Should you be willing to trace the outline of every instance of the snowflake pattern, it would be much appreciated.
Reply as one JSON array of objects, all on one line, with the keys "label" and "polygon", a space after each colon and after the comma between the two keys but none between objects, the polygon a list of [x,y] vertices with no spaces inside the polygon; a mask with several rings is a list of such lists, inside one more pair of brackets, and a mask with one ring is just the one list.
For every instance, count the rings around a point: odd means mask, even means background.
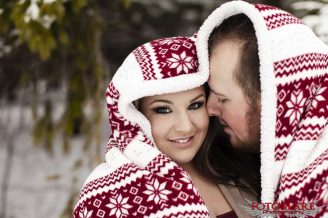
[{"label": "snowflake pattern", "polygon": [[323,101],[327,100],[321,95],[326,91],[327,87],[320,87],[320,85],[312,85],[310,89],[312,93],[312,96],[308,99],[307,104],[307,110],[311,110],[312,109],[317,108],[319,101]]},{"label": "snowflake pattern", "polygon": [[321,189],[322,190],[321,194],[320,199],[323,199],[323,202],[327,204],[328,204],[328,177],[327,177],[325,182]]},{"label": "snowflake pattern", "polygon": [[132,208],[132,206],[128,204],[127,204],[129,197],[123,198],[121,194],[119,194],[118,197],[110,198],[110,203],[109,203],[105,206],[111,209],[109,216],[114,215],[114,214],[119,218],[123,216],[124,215],[128,215],[128,209]]},{"label": "snowflake pattern", "polygon": [[159,41],[159,45],[163,45],[165,44],[169,45],[173,43],[179,44],[183,42],[184,41],[178,40],[180,39],[170,38],[166,38],[164,39]]},{"label": "snowflake pattern", "polygon": [[295,92],[291,93],[291,97],[289,101],[286,104],[288,108],[288,110],[285,115],[284,117],[289,117],[289,122],[291,125],[298,120],[299,120],[304,108],[306,100],[303,96],[303,92],[301,91],[298,93]]},{"label": "snowflake pattern", "polygon": [[188,190],[192,190],[194,194],[195,192],[196,196],[200,196],[200,195],[196,188],[191,182],[191,178],[188,173],[187,173],[184,171],[181,172],[182,178],[181,176],[180,180],[188,184],[187,187]]},{"label": "snowflake pattern", "polygon": [[166,184],[167,182],[160,183],[157,179],[153,179],[151,183],[146,184],[147,190],[142,193],[149,195],[147,201],[154,201],[156,205],[157,204],[160,203],[164,200],[165,201],[169,200],[168,199],[167,195],[171,194],[171,191],[165,189]]},{"label": "snowflake pattern", "polygon": [[81,207],[83,208],[82,211],[79,212],[79,217],[82,218],[91,218],[91,216],[93,212],[92,210],[88,211],[85,207]]},{"label": "snowflake pattern", "polygon": [[167,59],[168,65],[169,63],[169,68],[176,68],[177,70],[178,75],[182,70],[186,73],[193,69],[192,60],[193,59],[191,56],[187,56],[185,51],[183,51],[180,55],[178,54],[172,53],[172,57]]}]

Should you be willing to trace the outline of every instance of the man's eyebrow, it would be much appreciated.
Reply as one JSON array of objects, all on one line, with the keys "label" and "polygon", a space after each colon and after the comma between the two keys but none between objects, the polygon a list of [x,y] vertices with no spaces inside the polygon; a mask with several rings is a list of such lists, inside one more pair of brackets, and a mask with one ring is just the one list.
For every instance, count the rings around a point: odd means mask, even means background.
[{"label": "man's eyebrow", "polygon": [[224,94],[220,93],[217,92],[210,88],[210,91],[214,93],[214,94],[219,96],[226,97]]}]

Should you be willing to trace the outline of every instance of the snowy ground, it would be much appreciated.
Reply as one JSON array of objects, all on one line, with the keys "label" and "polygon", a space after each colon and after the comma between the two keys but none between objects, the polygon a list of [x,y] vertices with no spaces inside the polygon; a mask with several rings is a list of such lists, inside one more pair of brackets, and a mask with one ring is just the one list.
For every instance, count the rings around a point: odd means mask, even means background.
[{"label": "snowy ground", "polygon": [[[95,163],[90,164],[90,159],[87,158],[88,155],[81,151],[83,144],[83,137],[73,139],[71,143],[71,150],[70,154],[63,154],[61,147],[61,140],[58,136],[55,143],[53,156],[49,154],[42,148],[34,145],[31,136],[31,130],[32,122],[30,114],[30,108],[23,108],[16,105],[6,108],[0,108],[0,139],[0,197],[0,218],[19,218],[23,217],[28,218],[59,218],[67,206],[71,193],[78,192],[87,176],[95,166]],[[104,119],[104,126],[103,147],[105,146],[108,130],[107,115],[105,112]],[[8,133],[13,136],[13,156],[8,155]],[[78,170],[74,169],[77,160],[84,156],[82,165]],[[8,156],[11,164],[9,175],[4,176],[8,167]],[[23,120],[22,130],[17,130],[18,123]],[[4,189],[4,184],[9,184],[5,192]],[[3,216],[4,212],[7,215]]]}]

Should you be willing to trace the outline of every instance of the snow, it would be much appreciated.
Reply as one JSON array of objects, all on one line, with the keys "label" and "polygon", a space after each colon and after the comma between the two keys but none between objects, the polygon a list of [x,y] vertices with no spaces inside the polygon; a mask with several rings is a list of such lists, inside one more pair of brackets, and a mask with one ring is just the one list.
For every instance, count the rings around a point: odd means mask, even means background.
[{"label": "snow", "polygon": [[[92,170],[98,163],[90,164],[90,156],[83,151],[84,137],[76,137],[71,142],[71,152],[68,154],[64,154],[61,147],[61,136],[56,137],[55,141],[53,154],[49,154],[40,146],[33,145],[31,134],[33,121],[31,116],[30,107],[23,107],[19,105],[13,105],[0,108],[0,136],[2,140],[0,142],[0,187],[2,187],[4,180],[8,182],[7,198],[6,205],[6,217],[17,218],[23,217],[30,218],[58,218],[67,206],[71,193],[76,198],[79,191],[87,177]],[[12,163],[9,178],[4,178],[8,150],[7,143],[9,138],[8,135],[13,135],[13,144],[14,154],[11,159]],[[96,151],[96,146],[89,152],[103,152],[105,146],[107,141],[107,136],[103,136],[103,146],[100,151]],[[107,119],[104,118],[104,133],[108,133],[108,128]],[[82,158],[82,167],[75,169],[76,162]],[[56,117],[60,117],[58,114],[64,105],[60,105]],[[4,194],[1,188],[0,197]]]},{"label": "snow", "polygon": [[43,3],[46,4],[51,4],[57,1],[55,0],[43,0]]},{"label": "snow", "polygon": [[37,20],[39,18],[40,10],[36,2],[32,2],[28,8],[27,9],[25,13],[24,20],[26,23],[30,22],[32,20]]},{"label": "snow", "polygon": [[318,10],[318,14],[314,15],[307,15],[302,18],[303,22],[313,30],[318,36],[321,40],[327,44],[328,44],[328,1],[327,3],[311,1],[300,1],[302,2],[297,2],[292,5],[295,10],[307,10],[305,11],[314,10]]}]

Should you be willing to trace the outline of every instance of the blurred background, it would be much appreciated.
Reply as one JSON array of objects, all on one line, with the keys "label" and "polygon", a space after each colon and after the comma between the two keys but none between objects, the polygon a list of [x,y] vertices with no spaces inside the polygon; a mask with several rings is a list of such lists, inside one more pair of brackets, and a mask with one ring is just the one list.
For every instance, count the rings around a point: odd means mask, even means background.
[{"label": "blurred background", "polygon": [[[106,87],[118,67],[129,53],[139,45],[156,38],[180,35],[193,35],[212,10],[227,1],[211,0],[112,0],[108,1],[92,0],[0,0],[0,218],[63,218],[70,217],[79,191],[88,175],[94,167],[104,160],[104,148],[110,133],[104,95]],[[313,29],[324,42],[328,43],[328,0],[306,1],[281,0],[269,1],[250,1],[248,2],[264,3],[282,8],[297,16]]]}]

